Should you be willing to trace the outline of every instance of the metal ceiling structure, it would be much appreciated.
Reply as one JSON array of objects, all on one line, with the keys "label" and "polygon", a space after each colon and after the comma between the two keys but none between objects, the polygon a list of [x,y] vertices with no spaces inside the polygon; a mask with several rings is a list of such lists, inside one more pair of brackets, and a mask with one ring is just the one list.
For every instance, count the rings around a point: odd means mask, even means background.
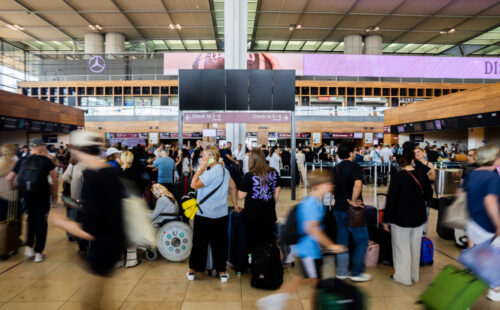
[{"label": "metal ceiling structure", "polygon": [[[337,0],[333,1],[317,0],[248,0],[248,48],[252,51],[342,53],[343,49],[343,37],[354,33],[363,35],[375,33],[383,36],[383,54],[448,55],[460,56],[473,55],[500,55],[500,0]],[[30,51],[83,51],[83,37],[88,31],[105,32],[118,32],[126,35],[126,51],[222,51],[224,47],[224,0],[10,0],[0,0],[0,38]],[[181,29],[171,29],[170,24],[181,24]],[[100,29],[91,30],[88,25],[99,25]],[[15,29],[6,25],[19,25]]]}]

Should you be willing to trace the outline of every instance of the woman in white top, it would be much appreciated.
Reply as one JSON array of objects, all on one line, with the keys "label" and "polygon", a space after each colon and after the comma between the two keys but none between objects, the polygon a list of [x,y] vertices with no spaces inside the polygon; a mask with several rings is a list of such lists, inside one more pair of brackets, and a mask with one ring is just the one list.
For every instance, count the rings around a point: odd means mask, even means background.
[{"label": "woman in white top", "polygon": [[305,169],[305,155],[301,147],[299,147],[296,156],[296,160],[297,166],[301,176],[303,185],[305,188],[307,185],[307,183]]},{"label": "woman in white top", "polygon": [[281,164],[281,155],[280,157],[281,150],[275,146],[273,147],[272,147],[267,158],[265,159],[269,161],[269,165],[270,167],[275,169],[278,173],[280,176]]}]

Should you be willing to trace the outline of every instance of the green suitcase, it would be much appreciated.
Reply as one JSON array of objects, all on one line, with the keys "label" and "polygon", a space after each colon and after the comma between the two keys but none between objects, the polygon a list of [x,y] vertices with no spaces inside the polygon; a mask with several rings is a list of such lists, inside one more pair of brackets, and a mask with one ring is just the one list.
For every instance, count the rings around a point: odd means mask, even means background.
[{"label": "green suitcase", "polygon": [[427,309],[434,310],[464,310],[472,306],[476,301],[485,291],[488,287],[488,285],[471,273],[452,265],[447,265],[438,275],[433,282],[422,295],[420,301]]}]

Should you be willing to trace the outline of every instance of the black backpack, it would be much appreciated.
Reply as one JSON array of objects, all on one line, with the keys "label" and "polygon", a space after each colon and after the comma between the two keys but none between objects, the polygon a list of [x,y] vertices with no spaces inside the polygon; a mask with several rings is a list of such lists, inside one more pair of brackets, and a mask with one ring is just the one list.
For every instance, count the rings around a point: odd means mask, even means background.
[{"label": "black backpack", "polygon": [[299,240],[303,235],[298,232],[297,210],[299,205],[294,205],[296,206],[293,206],[289,213],[285,224],[284,231],[282,238],[285,243],[291,245],[296,244],[300,241]]},{"label": "black backpack", "polygon": [[42,166],[40,158],[32,155],[22,161],[18,176],[18,184],[21,195],[30,195],[34,194],[39,193],[44,189],[44,185],[48,182],[47,180],[47,176],[42,175]]},{"label": "black backpack", "polygon": [[367,308],[364,294],[358,288],[339,279],[333,278],[322,280],[318,283],[316,295],[316,309],[362,310]]},{"label": "black backpack", "polygon": [[284,273],[279,250],[275,244],[258,244],[256,247],[252,255],[251,273],[252,277],[251,280],[251,286],[257,288],[273,290],[277,289],[282,285]]}]

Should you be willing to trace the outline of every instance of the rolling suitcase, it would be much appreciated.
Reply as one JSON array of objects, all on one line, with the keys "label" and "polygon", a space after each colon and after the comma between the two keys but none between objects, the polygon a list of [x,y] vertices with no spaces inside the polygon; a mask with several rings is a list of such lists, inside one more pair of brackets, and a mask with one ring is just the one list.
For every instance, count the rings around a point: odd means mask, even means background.
[{"label": "rolling suitcase", "polygon": [[246,251],[246,243],[245,228],[243,220],[243,215],[234,211],[230,211],[229,215],[228,236],[228,262],[230,267],[236,271],[238,276],[247,271],[248,267],[248,259]]},{"label": "rolling suitcase", "polygon": [[19,237],[21,233],[21,228],[22,224],[21,222],[18,201],[18,192],[14,190],[10,190],[8,194],[8,204],[7,208],[6,219],[0,222],[0,259],[7,259],[10,254],[15,253],[21,244]]}]

